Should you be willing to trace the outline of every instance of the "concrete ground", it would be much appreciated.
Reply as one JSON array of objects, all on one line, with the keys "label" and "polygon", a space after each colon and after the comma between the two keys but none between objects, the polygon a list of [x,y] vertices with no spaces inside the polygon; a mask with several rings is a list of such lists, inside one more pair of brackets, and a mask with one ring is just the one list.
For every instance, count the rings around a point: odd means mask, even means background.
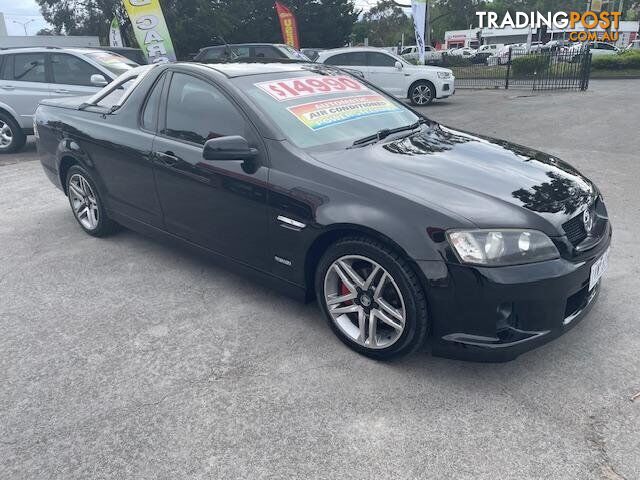
[{"label": "concrete ground", "polygon": [[639,123],[640,81],[593,81],[589,92],[539,94],[513,91],[459,91],[454,98],[425,108],[426,115],[450,125],[497,136],[551,152],[578,167],[602,188],[614,227],[612,254],[599,301],[587,318],[565,336],[508,364],[477,364],[434,358],[424,352],[393,363],[378,363],[351,352],[334,337],[315,305],[302,305],[184,251],[172,249],[127,230],[106,240],[86,236],[75,223],[65,197],[48,182],[34,158],[33,145],[25,154],[0,157],[0,471],[1,479],[241,479],[275,478],[336,479],[640,479],[640,400],[631,400],[640,390],[640,325],[638,321],[640,210]]}]

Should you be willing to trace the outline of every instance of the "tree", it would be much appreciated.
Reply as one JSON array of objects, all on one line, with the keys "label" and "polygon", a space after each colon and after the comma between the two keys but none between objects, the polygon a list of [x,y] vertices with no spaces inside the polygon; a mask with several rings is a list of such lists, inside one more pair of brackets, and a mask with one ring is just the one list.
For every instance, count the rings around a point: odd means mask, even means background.
[{"label": "tree", "polygon": [[406,38],[414,38],[414,29],[412,19],[405,14],[402,8],[398,7],[393,0],[380,0],[377,4],[364,14],[362,20],[356,24],[355,31],[356,35],[355,40],[362,43],[367,36],[370,45],[381,46],[391,46],[396,44],[401,41],[403,32]]},{"label": "tree", "polygon": [[[226,42],[232,43],[247,42],[282,42],[282,36],[272,0],[160,0],[178,58],[184,58],[204,46]],[[115,15],[120,20],[126,44],[136,46],[132,30],[121,0],[35,0],[39,3],[44,18],[58,30],[70,35],[98,35],[103,43],[107,41],[110,22]],[[351,0],[284,0],[297,16],[301,45],[327,48],[341,46],[347,43],[358,14]]]}]

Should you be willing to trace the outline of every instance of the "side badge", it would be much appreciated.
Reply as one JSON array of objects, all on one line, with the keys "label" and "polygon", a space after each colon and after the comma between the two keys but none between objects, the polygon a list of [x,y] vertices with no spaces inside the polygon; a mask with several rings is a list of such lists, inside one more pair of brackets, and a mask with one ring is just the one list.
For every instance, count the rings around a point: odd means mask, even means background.
[{"label": "side badge", "polygon": [[277,262],[287,266],[291,266],[292,264],[292,262],[291,261],[275,255],[274,260]]}]

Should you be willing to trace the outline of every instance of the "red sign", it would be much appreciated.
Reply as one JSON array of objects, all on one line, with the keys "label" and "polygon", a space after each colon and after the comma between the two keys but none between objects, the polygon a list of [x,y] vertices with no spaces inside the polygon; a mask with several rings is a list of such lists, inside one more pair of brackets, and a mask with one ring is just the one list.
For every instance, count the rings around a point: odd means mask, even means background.
[{"label": "red sign", "polygon": [[279,19],[281,27],[284,43],[293,47],[294,48],[299,49],[299,43],[297,27],[297,23],[294,14],[286,7],[276,0],[275,6]]}]

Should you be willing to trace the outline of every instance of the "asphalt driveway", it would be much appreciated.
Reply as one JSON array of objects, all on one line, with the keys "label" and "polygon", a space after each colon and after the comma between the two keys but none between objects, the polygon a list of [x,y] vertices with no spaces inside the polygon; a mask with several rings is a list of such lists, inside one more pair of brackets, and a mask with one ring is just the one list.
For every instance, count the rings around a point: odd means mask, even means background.
[{"label": "asphalt driveway", "polygon": [[639,122],[640,81],[593,81],[588,92],[533,94],[515,91],[459,91],[454,98],[425,108],[427,115],[448,124],[546,150],[572,163],[595,181],[603,191],[614,226],[612,254],[598,304],[581,324],[557,340],[508,364],[477,364],[434,358],[426,351],[394,363],[378,363],[351,352],[334,337],[315,306],[299,304],[188,252],[171,248],[127,230],[106,240],[87,237],[75,223],[65,197],[46,180],[31,145],[24,154],[0,157],[0,479],[234,479],[238,478],[407,479],[640,479],[640,400],[630,400],[640,389],[640,325],[638,321],[640,210]]}]

